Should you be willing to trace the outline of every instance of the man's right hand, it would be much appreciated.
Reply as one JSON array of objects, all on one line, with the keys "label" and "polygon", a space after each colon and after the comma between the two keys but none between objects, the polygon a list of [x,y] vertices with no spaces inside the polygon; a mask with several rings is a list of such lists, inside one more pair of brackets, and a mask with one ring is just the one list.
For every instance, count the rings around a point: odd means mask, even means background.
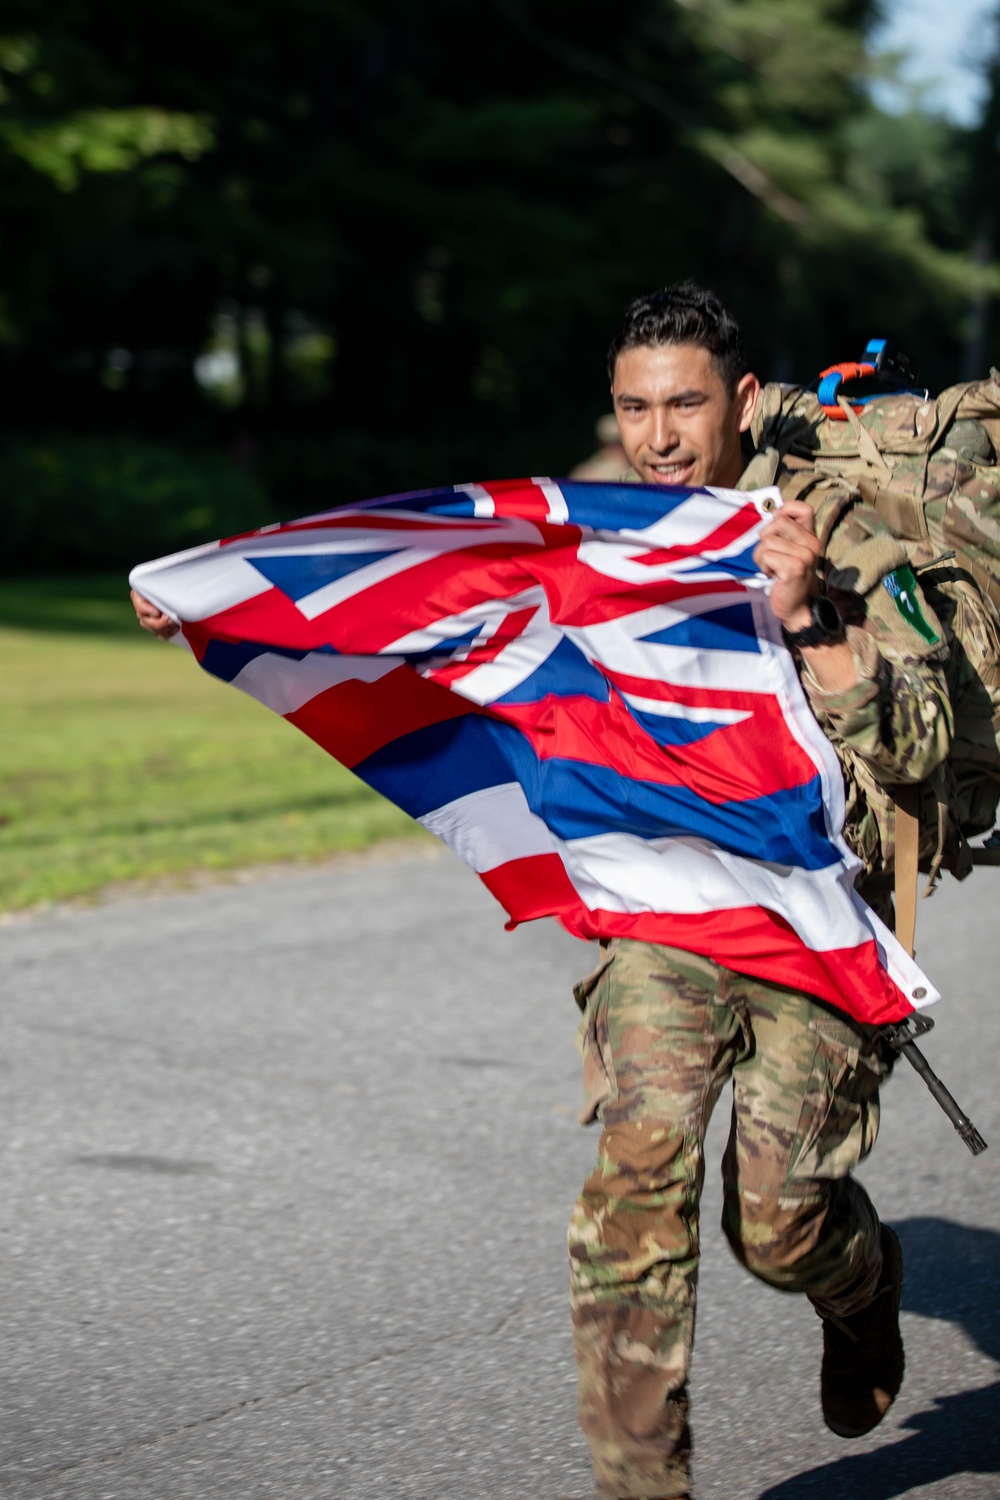
[{"label": "man's right hand", "polygon": [[169,639],[179,631],[179,625],[136,591],[132,589],[130,595],[140,626],[164,641]]}]

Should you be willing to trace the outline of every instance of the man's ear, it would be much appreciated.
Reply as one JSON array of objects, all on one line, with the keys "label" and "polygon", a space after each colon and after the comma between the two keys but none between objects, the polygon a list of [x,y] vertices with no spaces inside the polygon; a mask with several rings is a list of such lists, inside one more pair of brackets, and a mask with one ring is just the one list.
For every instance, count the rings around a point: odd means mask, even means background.
[{"label": "man's ear", "polygon": [[761,391],[761,385],[757,375],[748,371],[737,384],[734,400],[739,420],[739,431],[744,434],[750,428]]}]

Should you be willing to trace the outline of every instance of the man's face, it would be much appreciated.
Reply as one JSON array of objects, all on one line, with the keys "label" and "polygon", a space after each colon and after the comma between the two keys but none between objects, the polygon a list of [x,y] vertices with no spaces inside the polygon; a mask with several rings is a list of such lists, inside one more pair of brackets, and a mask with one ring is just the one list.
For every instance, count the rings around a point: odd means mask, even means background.
[{"label": "man's face", "polygon": [[630,464],[644,482],[695,487],[706,485],[734,487],[744,467],[739,436],[750,426],[760,387],[756,376],[746,373],[731,394],[710,353],[694,343],[631,347],[620,354],[615,367],[612,394],[622,442]]}]

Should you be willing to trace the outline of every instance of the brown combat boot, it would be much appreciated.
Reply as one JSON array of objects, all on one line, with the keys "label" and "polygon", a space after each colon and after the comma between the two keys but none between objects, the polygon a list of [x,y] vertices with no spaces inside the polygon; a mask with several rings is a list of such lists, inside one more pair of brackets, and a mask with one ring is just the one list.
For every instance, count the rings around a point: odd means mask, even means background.
[{"label": "brown combat boot", "polygon": [[844,1438],[860,1437],[874,1428],[886,1415],[901,1387],[904,1371],[904,1351],[899,1325],[899,1312],[903,1275],[902,1249],[894,1231],[885,1224],[880,1225],[883,1262],[873,1301],[861,1311],[845,1319],[823,1319],[824,1349],[821,1373],[821,1405],[826,1426]]}]

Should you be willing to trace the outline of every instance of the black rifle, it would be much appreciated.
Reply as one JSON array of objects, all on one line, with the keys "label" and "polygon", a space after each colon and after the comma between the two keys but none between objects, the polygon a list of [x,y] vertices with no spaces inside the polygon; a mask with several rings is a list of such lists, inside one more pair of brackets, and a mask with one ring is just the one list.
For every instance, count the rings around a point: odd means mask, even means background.
[{"label": "black rifle", "polygon": [[913,1039],[930,1031],[934,1024],[933,1020],[918,1013],[913,1013],[900,1022],[888,1025],[880,1029],[887,1045],[894,1053],[903,1055],[922,1078],[933,1097],[943,1110],[974,1157],[987,1149],[987,1144],[971,1121],[962,1111],[953,1096],[934,1072]]}]

